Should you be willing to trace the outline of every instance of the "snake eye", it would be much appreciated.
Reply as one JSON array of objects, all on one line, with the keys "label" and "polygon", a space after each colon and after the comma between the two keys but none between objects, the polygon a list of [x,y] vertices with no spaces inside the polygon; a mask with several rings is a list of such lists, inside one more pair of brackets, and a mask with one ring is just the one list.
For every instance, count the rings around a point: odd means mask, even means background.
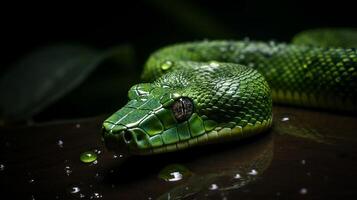
[{"label": "snake eye", "polygon": [[179,99],[172,105],[172,108],[171,108],[175,117],[177,121],[182,121],[186,120],[192,115],[193,111],[193,102],[188,98],[184,97]]}]

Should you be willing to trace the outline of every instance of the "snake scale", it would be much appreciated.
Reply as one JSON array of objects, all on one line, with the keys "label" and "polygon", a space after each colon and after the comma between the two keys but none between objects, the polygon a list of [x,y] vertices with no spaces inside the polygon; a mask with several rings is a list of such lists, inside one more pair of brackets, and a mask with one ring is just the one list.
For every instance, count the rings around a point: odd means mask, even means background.
[{"label": "snake scale", "polygon": [[142,79],[147,82],[132,86],[128,93],[129,100],[127,104],[104,121],[102,135],[107,148],[115,151],[124,146],[133,154],[153,154],[176,151],[198,145],[221,142],[248,137],[265,131],[272,126],[272,102],[283,104],[352,113],[357,113],[357,49],[357,31],[353,29],[319,29],[302,32],[295,37],[292,44],[271,42],[262,42],[245,40],[241,41],[203,41],[177,44],[162,48],[152,54],[147,61],[142,74]]}]

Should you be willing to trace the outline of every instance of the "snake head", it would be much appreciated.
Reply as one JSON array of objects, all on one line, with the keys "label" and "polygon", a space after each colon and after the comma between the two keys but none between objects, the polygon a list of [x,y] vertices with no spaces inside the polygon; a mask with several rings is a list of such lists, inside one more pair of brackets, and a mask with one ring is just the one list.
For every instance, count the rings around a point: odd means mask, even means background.
[{"label": "snake head", "polygon": [[[129,102],[122,108],[105,120],[103,124],[103,138],[108,149],[118,151],[122,146],[126,146],[130,153],[135,154],[147,154],[168,152],[186,148],[191,144],[191,146],[197,143],[197,136],[203,135],[206,131],[214,129],[214,123],[211,121],[204,123],[204,119],[196,112],[194,99],[182,95],[179,90],[173,90],[169,87],[159,87],[149,83],[145,84],[139,84],[132,87],[129,91]],[[190,143],[191,138],[195,138],[195,143],[192,139]]]},{"label": "snake head", "polygon": [[187,63],[191,66],[198,65],[186,70],[184,65],[179,66],[180,70],[166,73],[152,83],[144,83],[133,86],[129,91],[129,102],[122,108],[103,122],[103,137],[107,147],[115,151],[121,146],[125,146],[132,154],[151,154],[175,151],[202,144],[213,143],[227,140],[238,139],[262,132],[271,126],[271,99],[270,90],[265,80],[257,71],[240,66],[234,66],[228,65],[220,67],[217,63],[206,65]]}]

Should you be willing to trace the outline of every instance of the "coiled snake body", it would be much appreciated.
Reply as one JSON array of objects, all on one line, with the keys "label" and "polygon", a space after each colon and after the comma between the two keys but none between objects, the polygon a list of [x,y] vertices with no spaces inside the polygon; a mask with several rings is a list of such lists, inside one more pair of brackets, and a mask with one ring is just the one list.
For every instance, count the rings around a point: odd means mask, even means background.
[{"label": "coiled snake body", "polygon": [[[357,34],[356,30],[318,30],[302,33],[295,40],[295,44],[268,42],[236,41],[207,41],[178,44],[163,48],[152,54],[146,63],[142,76],[144,80],[154,82],[134,85],[128,92],[130,101],[122,108],[103,122],[103,138],[108,148],[114,150],[124,145],[134,154],[153,154],[174,151],[198,145],[243,138],[260,133],[268,129],[272,123],[272,102],[285,104],[355,113],[357,109],[357,51],[353,48],[356,43]],[[347,42],[346,35],[352,38],[351,42]],[[335,47],[326,47],[331,43]]]}]

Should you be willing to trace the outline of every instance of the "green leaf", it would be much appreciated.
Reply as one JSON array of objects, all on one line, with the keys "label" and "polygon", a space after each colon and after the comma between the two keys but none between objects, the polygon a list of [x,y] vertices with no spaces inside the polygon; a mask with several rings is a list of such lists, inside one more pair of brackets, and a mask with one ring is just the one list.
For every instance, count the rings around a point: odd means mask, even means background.
[{"label": "green leaf", "polygon": [[[56,45],[42,48],[41,48],[29,54],[8,70],[0,79],[0,90],[1,94],[0,103],[0,115],[3,120],[10,121],[15,121],[28,119],[50,105],[63,96],[71,91],[83,82],[89,75],[100,63],[106,59],[114,59],[119,60],[131,52],[130,46],[121,46],[105,51],[101,51],[88,47],[80,45]],[[129,59],[125,60],[122,62],[129,62]]]}]

